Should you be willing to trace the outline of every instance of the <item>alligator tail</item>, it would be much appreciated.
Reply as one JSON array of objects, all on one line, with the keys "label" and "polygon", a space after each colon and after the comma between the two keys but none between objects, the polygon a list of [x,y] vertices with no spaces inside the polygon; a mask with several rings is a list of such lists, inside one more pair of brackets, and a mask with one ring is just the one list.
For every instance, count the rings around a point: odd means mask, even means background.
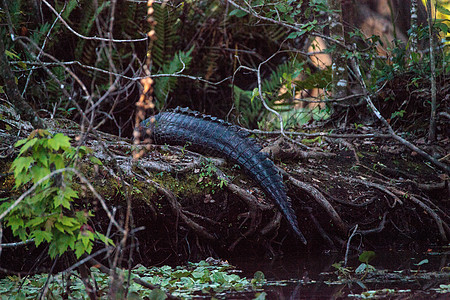
[{"label": "alligator tail", "polygon": [[249,176],[253,178],[263,190],[277,205],[299,239],[306,245],[306,240],[299,228],[295,213],[286,194],[286,190],[282,178],[274,164],[265,153],[261,152],[262,147],[253,139],[249,137],[248,131],[217,118],[184,108],[177,107],[176,109],[163,112],[141,122],[141,126],[150,130],[153,143],[186,146],[191,150],[208,155],[223,157],[241,166]]}]

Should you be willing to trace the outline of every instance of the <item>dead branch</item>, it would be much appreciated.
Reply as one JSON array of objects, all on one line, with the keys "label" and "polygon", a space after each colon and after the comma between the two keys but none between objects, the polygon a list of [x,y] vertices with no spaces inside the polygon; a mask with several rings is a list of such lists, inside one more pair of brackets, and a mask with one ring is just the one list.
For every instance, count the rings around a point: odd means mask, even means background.
[{"label": "dead branch", "polygon": [[212,225],[219,226],[221,225],[221,223],[204,216],[191,212],[187,210],[183,210],[184,213],[191,216],[202,220],[208,222],[212,224]]},{"label": "dead branch", "polygon": [[[391,138],[390,134],[373,133],[365,134],[336,134],[325,132],[308,133],[302,132],[284,132],[288,135],[298,136],[311,137],[317,137],[319,136],[331,138],[347,138],[351,139],[362,138]],[[266,131],[255,129],[251,130],[245,128],[243,129],[254,134],[273,135],[280,135],[282,131]]]},{"label": "dead branch", "polygon": [[344,266],[347,266],[348,256],[349,251],[352,238],[357,234],[358,224],[356,224],[349,238],[346,243],[346,249],[344,261]]},{"label": "dead branch", "polygon": [[[339,203],[343,205],[355,207],[365,207],[369,205],[374,202],[377,198],[378,197],[374,196],[367,201],[366,201],[363,203],[356,203],[350,202],[343,200],[339,199],[328,194],[325,194],[333,201]],[[358,198],[354,200],[357,201],[357,200],[362,197],[359,197]],[[365,196],[361,196],[363,197]]]},{"label": "dead branch", "polygon": [[81,34],[74,30],[61,16],[46,0],[42,0],[42,1],[57,17],[67,29],[77,36],[83,39],[90,40],[94,40],[106,42],[125,43],[125,42],[129,43],[136,42],[143,42],[148,40],[147,36],[144,37],[139,39],[120,40],[108,38],[92,37],[88,37]]},{"label": "dead branch", "polygon": [[249,217],[251,221],[248,230],[239,237],[228,247],[228,251],[232,252],[238,244],[240,242],[248,237],[254,233],[261,222],[262,217],[262,213],[253,206],[254,207],[251,206],[249,210]]}]

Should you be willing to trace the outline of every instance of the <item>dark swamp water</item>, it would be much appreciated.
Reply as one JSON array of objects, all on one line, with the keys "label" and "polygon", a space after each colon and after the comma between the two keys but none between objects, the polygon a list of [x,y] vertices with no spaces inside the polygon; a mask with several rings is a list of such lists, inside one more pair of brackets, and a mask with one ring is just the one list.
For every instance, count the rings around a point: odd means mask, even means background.
[{"label": "dark swamp water", "polygon": [[253,260],[246,258],[231,260],[231,263],[244,272],[240,275],[251,279],[256,271],[260,271],[264,273],[267,283],[263,287],[263,295],[254,292],[223,295],[225,299],[254,299],[259,295],[263,299],[450,299],[450,247],[437,249],[430,249],[423,253],[414,253],[406,251],[393,251],[377,252],[375,256],[364,269],[358,255],[348,257],[347,267],[343,268],[344,253],[338,253],[315,255],[308,254],[296,256],[287,256],[277,259],[263,259]]}]

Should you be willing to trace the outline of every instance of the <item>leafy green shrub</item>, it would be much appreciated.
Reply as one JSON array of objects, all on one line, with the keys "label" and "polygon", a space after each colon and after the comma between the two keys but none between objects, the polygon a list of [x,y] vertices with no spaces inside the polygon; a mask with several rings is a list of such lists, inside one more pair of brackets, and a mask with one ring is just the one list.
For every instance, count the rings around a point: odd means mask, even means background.
[{"label": "leafy green shrub", "polygon": [[33,239],[37,247],[44,241],[49,243],[49,255],[53,258],[64,253],[69,249],[74,250],[77,257],[92,251],[94,239],[98,239],[108,244],[113,242],[99,232],[94,232],[87,222],[92,213],[86,209],[75,209],[73,201],[78,198],[78,193],[72,187],[72,173],[66,168],[73,168],[75,160],[84,156],[90,151],[87,147],[81,147],[75,148],[71,146],[69,137],[59,133],[54,136],[45,130],[35,130],[28,138],[18,141],[14,146],[21,147],[18,157],[13,161],[11,169],[14,173],[16,189],[28,188],[33,185],[26,193],[21,196],[22,201],[12,199],[0,205],[0,215],[10,210],[5,216],[5,220],[15,236],[19,237],[22,241]]}]

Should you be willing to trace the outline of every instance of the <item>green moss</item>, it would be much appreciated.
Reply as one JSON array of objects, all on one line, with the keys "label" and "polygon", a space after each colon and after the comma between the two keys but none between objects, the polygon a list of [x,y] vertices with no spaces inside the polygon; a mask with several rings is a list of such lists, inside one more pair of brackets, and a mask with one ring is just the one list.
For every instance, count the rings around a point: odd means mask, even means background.
[{"label": "green moss", "polygon": [[[195,196],[201,194],[207,194],[212,192],[212,185],[199,184],[200,176],[197,174],[185,174],[174,177],[172,174],[162,172],[155,175],[152,179],[153,180],[173,192],[175,195],[188,197]],[[215,179],[210,178],[209,178],[203,180],[213,180]]]},{"label": "green moss", "polygon": [[[10,193],[13,189],[15,184],[15,180],[13,175],[7,175],[9,176],[4,176],[0,177],[0,190],[4,192]],[[0,173],[6,174],[10,172],[11,161],[4,159],[5,160],[0,160]]]}]

